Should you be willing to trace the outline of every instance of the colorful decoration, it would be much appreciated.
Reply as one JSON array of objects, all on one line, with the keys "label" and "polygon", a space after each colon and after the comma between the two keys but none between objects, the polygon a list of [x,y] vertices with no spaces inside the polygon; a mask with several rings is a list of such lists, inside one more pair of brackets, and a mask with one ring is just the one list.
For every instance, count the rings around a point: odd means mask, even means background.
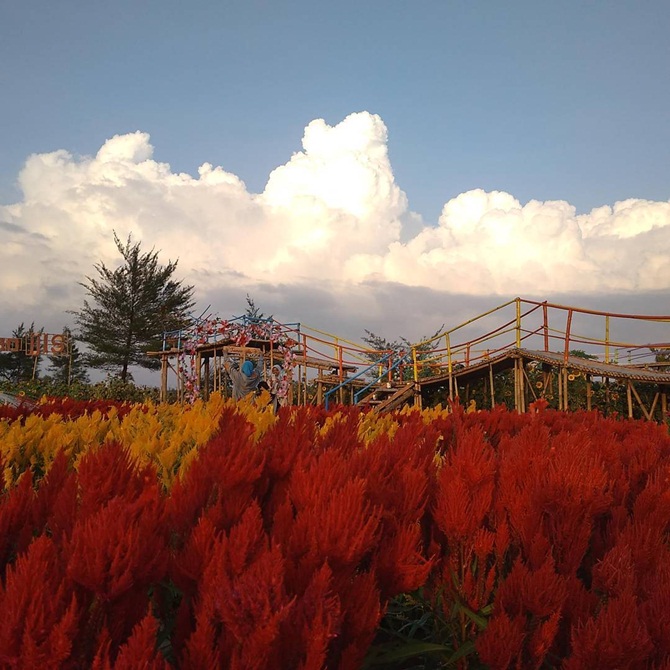
[{"label": "colorful decoration", "polygon": [[280,359],[284,372],[278,395],[287,395],[292,376],[292,371],[295,363],[293,349],[298,342],[286,331],[285,326],[271,319],[255,320],[248,319],[226,320],[215,317],[204,317],[196,320],[192,326],[181,333],[181,348],[179,356],[179,369],[184,382],[186,400],[191,403],[201,396],[196,365],[196,356],[198,349],[209,343],[218,342],[228,343],[242,348],[252,341],[264,341],[269,343]]}]

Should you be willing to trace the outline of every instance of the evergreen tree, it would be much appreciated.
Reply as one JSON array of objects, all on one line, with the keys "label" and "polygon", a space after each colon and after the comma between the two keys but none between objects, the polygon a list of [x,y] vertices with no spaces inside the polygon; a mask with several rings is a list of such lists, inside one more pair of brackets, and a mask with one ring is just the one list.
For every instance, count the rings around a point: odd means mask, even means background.
[{"label": "evergreen tree", "polygon": [[[394,364],[400,355],[407,354],[407,363],[403,366],[402,379],[406,381],[413,379],[413,362],[411,356],[412,343],[404,337],[391,341],[370,331],[365,330],[366,335],[362,339],[367,345],[376,351],[365,354],[368,359],[373,363],[384,360],[389,352],[393,352],[392,364]],[[425,341],[434,339],[444,326],[433,335],[422,339],[420,344],[416,347],[419,377],[429,377],[439,373],[439,367],[430,364],[434,352],[439,345],[439,341]],[[399,378],[400,372],[396,369],[394,377]],[[386,360],[383,365],[387,365]]]},{"label": "evergreen tree", "polygon": [[42,331],[36,331],[33,322],[27,330],[22,322],[12,333],[12,337],[21,340],[21,346],[19,351],[4,352],[0,353],[0,379],[13,384],[39,377],[39,366],[40,356],[27,355],[26,346],[33,336],[39,335]]},{"label": "evergreen tree", "polygon": [[65,351],[60,355],[49,355],[50,364],[49,369],[53,383],[69,386],[74,382],[88,383],[89,379],[84,360],[84,355],[80,352],[75,340],[70,329],[66,326],[63,330],[63,341],[65,344]]},{"label": "evergreen tree", "polygon": [[272,320],[273,316],[265,317],[264,313],[255,305],[255,301],[247,293],[246,298],[247,307],[244,314],[247,321],[252,322],[267,320]]},{"label": "evergreen tree", "polygon": [[88,345],[90,352],[86,357],[88,365],[115,373],[124,382],[130,379],[129,366],[136,365],[150,369],[159,369],[159,360],[146,356],[147,350],[160,348],[160,339],[163,332],[183,328],[189,320],[188,314],[194,303],[192,296],[193,288],[171,278],[177,268],[177,261],[162,265],[158,262],[158,253],[153,250],[143,254],[140,242],[133,244],[130,235],[124,245],[114,233],[116,246],[123,259],[123,264],[113,271],[102,263],[96,264],[97,278],[88,277],[81,285],[87,290],[90,300],[85,300],[83,309],[75,314],[79,330],[78,339]]}]

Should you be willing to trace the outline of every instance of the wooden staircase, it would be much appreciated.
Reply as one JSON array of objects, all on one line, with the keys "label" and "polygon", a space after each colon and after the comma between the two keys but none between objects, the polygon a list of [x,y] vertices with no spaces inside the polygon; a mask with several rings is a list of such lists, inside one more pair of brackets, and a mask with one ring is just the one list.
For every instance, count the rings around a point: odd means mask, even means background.
[{"label": "wooden staircase", "polygon": [[374,413],[381,413],[392,410],[400,406],[412,398],[415,393],[413,382],[408,382],[399,386],[383,384],[376,387],[358,402],[358,406],[371,406]]}]

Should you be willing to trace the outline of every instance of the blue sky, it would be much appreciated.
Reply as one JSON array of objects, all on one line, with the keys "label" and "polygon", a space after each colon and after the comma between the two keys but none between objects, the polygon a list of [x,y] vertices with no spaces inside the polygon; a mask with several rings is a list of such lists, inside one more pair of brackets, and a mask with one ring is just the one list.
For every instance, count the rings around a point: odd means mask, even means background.
[{"label": "blue sky", "polygon": [[669,194],[670,119],[670,5],[666,2],[328,2],[132,2],[96,3],[28,1],[2,3],[0,84],[5,102],[0,108],[0,126],[4,128],[0,164],[1,202],[12,202],[17,173],[29,154],[64,148],[75,154],[90,154],[114,134],[140,130],[150,132],[157,159],[169,162],[174,170],[192,173],[206,160],[240,176],[254,193],[262,190],[270,171],[297,151],[304,126],[317,117],[335,124],[350,113],[365,110],[381,115],[389,130],[389,153],[398,184],[407,192],[411,208],[434,222],[445,200],[471,188],[507,190],[520,199],[567,199],[581,212],[625,198],[667,199]]},{"label": "blue sky", "polygon": [[[246,292],[275,316],[361,333],[364,327],[410,338],[434,331],[440,323],[472,315],[473,299],[483,308],[520,294],[614,308],[635,298],[641,311],[669,314],[670,262],[670,5],[666,0],[645,2],[349,2],[176,2],[171,0],[103,3],[4,0],[0,5],[0,231],[0,319],[10,324],[37,312],[55,324],[82,303],[81,281],[97,261],[117,262],[111,232],[133,236],[175,258],[186,282],[197,285],[199,304],[213,304],[225,314],[243,310]],[[412,303],[411,327],[392,311],[399,299]]]}]

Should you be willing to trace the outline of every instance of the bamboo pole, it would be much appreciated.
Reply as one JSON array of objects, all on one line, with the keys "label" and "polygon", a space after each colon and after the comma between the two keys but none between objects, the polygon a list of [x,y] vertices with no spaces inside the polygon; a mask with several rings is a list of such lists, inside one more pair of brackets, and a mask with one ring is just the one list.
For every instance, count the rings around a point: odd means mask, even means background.
[{"label": "bamboo pole", "polygon": [[448,363],[449,387],[449,399],[452,400],[454,399],[453,386],[454,386],[453,373],[453,364],[451,352],[450,337],[448,332],[445,335]]},{"label": "bamboo pole", "polygon": [[519,403],[519,359],[515,357],[514,362],[514,408],[516,412],[520,412]]},{"label": "bamboo pole", "polygon": [[492,364],[489,364],[489,374],[490,396],[491,406],[492,410],[495,406],[494,385],[494,379],[493,368]]},{"label": "bamboo pole", "polygon": [[648,421],[651,420],[651,414],[648,412],[632,382],[629,382],[629,385],[633,394]]},{"label": "bamboo pole", "polygon": [[160,401],[163,402],[167,402],[167,394],[168,372],[168,362],[167,357],[164,353],[161,357],[161,378]]},{"label": "bamboo pole", "polygon": [[520,349],[521,343],[521,307],[520,298],[517,297],[515,300],[516,306],[516,347]]},{"label": "bamboo pole", "polygon": [[202,364],[201,353],[197,352],[195,357],[196,379],[197,385],[199,390],[202,390]]},{"label": "bamboo pole", "polygon": [[416,347],[412,347],[413,370],[413,379],[416,384],[418,381],[418,371],[417,354]]},{"label": "bamboo pole", "polygon": [[571,308],[568,312],[566,323],[565,339],[564,350],[564,363],[567,364],[569,357],[570,335],[572,318],[573,316],[573,311]]},{"label": "bamboo pole", "polygon": [[203,387],[204,394],[203,396],[205,400],[208,400],[210,396],[210,358],[206,357],[204,360],[204,389]]}]

